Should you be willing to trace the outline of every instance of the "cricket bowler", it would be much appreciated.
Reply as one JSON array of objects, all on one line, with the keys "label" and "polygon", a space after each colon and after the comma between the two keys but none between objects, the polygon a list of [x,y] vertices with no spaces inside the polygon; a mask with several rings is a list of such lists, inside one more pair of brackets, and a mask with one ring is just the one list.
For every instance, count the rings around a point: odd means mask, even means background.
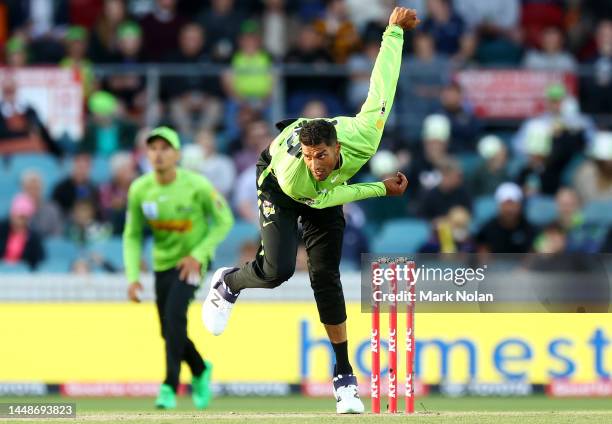
[{"label": "cricket bowler", "polygon": [[192,373],[192,400],[197,409],[205,409],[211,400],[210,382],[212,370],[211,364],[203,359],[187,335],[187,311],[217,246],[225,237],[233,225],[233,216],[225,200],[204,176],[176,167],[180,157],[180,142],[178,134],[169,127],[160,127],[153,130],[147,138],[147,155],[154,171],[137,178],[129,187],[126,225],[123,236],[124,261],[129,284],[128,295],[131,301],[139,302],[142,289],[139,277],[143,226],[146,222],[152,230],[154,240],[153,257],[156,303],[161,326],[162,336],[165,340],[166,376],[155,403],[156,407],[163,409],[175,409],[181,361],[186,361]]},{"label": "cricket bowler", "polygon": [[282,131],[261,155],[257,164],[257,187],[262,244],[255,259],[240,268],[220,268],[213,274],[211,287],[203,306],[202,318],[205,326],[213,334],[218,335],[223,332],[228,322],[231,310],[242,290],[250,288],[274,288],[288,280],[294,272],[298,245],[298,219],[301,220],[304,241],[308,256],[309,275],[319,314],[334,350],[336,359],[333,382],[337,413],[363,413],[365,407],[359,398],[357,383],[348,356],[346,322],[347,317],[339,269],[345,222],[342,209],[342,204],[373,197],[403,195],[408,183],[406,177],[398,172],[396,176],[380,182],[352,184],[345,184],[376,153],[393,101],[401,65],[404,30],[413,30],[419,23],[415,10],[396,7],[391,14],[372,73],[367,99],[356,117],[338,117],[330,119],[297,119],[283,121],[276,126]]}]

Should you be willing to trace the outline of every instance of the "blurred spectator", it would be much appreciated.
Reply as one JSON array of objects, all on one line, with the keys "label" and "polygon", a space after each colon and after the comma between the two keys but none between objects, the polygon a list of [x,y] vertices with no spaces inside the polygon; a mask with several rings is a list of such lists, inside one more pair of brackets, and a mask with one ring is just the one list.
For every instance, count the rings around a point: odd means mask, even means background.
[{"label": "blurred spectator", "polygon": [[45,199],[43,191],[43,179],[37,170],[26,170],[21,176],[21,186],[23,193],[27,194],[33,202],[34,210],[30,220],[30,227],[42,237],[55,236],[62,235],[64,222],[59,207],[53,202]]},{"label": "blurred spectator", "polygon": [[259,112],[247,102],[239,106],[238,113],[236,118],[231,127],[224,129],[225,131],[224,137],[218,141],[223,142],[223,146],[219,149],[229,154],[233,155],[242,148],[243,141],[246,137],[247,129],[251,123],[261,119]]},{"label": "blurred spectator", "polygon": [[156,6],[154,10],[142,18],[140,22],[143,32],[143,55],[146,61],[153,62],[159,62],[169,54],[178,48],[178,35],[181,27],[185,25],[188,21],[183,17],[176,13],[176,0],[156,0]]},{"label": "blurred spectator", "polygon": [[[222,105],[218,97],[221,93],[217,90],[218,82],[217,77],[204,77],[200,75],[181,75],[167,79],[167,85],[165,89],[170,97],[170,110],[172,119],[181,134],[191,139],[199,129],[213,129],[220,122],[222,111]],[[207,62],[208,59],[204,52],[204,31],[198,24],[192,23],[184,26],[181,30],[179,40],[179,50],[169,55],[166,60],[171,63],[192,64]]]},{"label": "blurred spectator", "polygon": [[238,51],[232,56],[231,65],[232,72],[229,79],[229,92],[232,97],[241,100],[249,100],[259,103],[266,100],[270,96],[272,87],[271,61],[269,55],[262,47],[259,24],[253,20],[249,20],[242,23],[238,44]]},{"label": "blurred spectator", "polygon": [[484,225],[476,236],[477,248],[479,252],[488,253],[526,253],[531,250],[533,241],[535,236],[535,229],[525,218],[522,205],[523,197],[520,187],[514,183],[506,182],[499,186],[495,193],[495,197],[498,207],[498,214]]},{"label": "blurred spectator", "polygon": [[432,233],[428,241],[419,249],[419,253],[456,253],[458,252],[471,253],[475,252],[475,242],[470,234],[470,230],[471,216],[468,210],[461,206],[455,206],[450,209],[447,215],[438,220],[432,229]]},{"label": "blurred spectator", "polygon": [[329,116],[326,105],[322,101],[316,100],[312,100],[305,104],[303,111],[299,116],[309,119],[324,118]]},{"label": "blurred spectator", "polygon": [[295,23],[290,19],[285,10],[285,0],[264,0],[265,8],[262,14],[262,32],[263,46],[274,58],[279,60],[283,58],[288,50],[290,29],[294,27]]},{"label": "blurred spectator", "polygon": [[262,151],[271,143],[272,139],[268,125],[265,121],[260,120],[251,123],[247,128],[246,136],[244,140],[242,149],[234,155],[234,160],[238,174],[240,173],[257,162],[257,160]]},{"label": "blurred spectator", "polygon": [[51,2],[44,2],[33,0],[20,1],[7,1],[9,16],[8,22],[10,31],[21,30],[25,31],[29,37],[35,39],[48,36],[57,28],[67,24],[69,19],[68,12],[69,11],[68,4],[69,0],[55,0]]},{"label": "blurred spectator", "polygon": [[521,26],[524,33],[524,44],[530,47],[542,46],[542,36],[550,27],[555,28],[564,29],[571,21],[571,16],[569,12],[565,10],[572,6],[566,3],[572,3],[571,1],[555,0],[522,0],[521,19]]},{"label": "blurred spectator", "polygon": [[500,64],[513,65],[519,63],[522,52],[521,46],[522,36],[519,26],[520,0],[455,0],[454,4],[457,11],[466,23],[469,29],[478,35],[478,44],[477,57],[480,64]]},{"label": "blurred spectator", "polygon": [[324,64],[331,63],[333,59],[323,45],[323,36],[316,31],[312,26],[303,24],[299,31],[299,33],[296,44],[287,54],[283,62],[290,63],[313,64]]},{"label": "blurred spectator", "polygon": [[124,152],[113,155],[110,159],[111,180],[100,187],[100,192],[99,205],[101,212],[103,221],[110,223],[112,227],[112,231],[114,235],[121,235],[124,229],[127,200],[127,194],[130,185],[137,175],[133,159],[130,153]]},{"label": "blurred spectator", "polygon": [[206,29],[210,53],[213,60],[217,62],[228,62],[234,52],[236,40],[244,17],[240,11],[234,8],[234,0],[211,0],[211,7],[205,9],[198,19],[198,22]]},{"label": "blurred spectator", "polygon": [[328,0],[325,11],[322,17],[313,22],[314,27],[325,39],[333,58],[336,63],[345,63],[351,53],[359,49],[360,45],[359,35],[353,24],[349,19],[348,12],[345,0]]},{"label": "blurred spectator", "polygon": [[527,68],[537,70],[544,70],[566,72],[574,72],[576,68],[576,64],[575,60],[571,54],[564,50],[564,44],[563,34],[559,28],[555,27],[548,27],[541,34],[541,43],[540,41],[541,50],[533,50],[528,51],[523,60],[523,65]]},{"label": "blurred spectator", "polygon": [[93,201],[82,199],[75,202],[71,211],[66,233],[67,238],[80,245],[86,247],[94,243],[109,239],[112,233],[112,225],[96,221],[96,209]]},{"label": "blurred spectator", "polygon": [[574,186],[580,197],[584,203],[596,200],[612,200],[612,132],[599,132],[596,136],[593,144],[589,152],[590,158],[582,164],[576,173],[574,181]]},{"label": "blurred spectator", "polygon": [[201,168],[201,173],[208,178],[218,191],[227,198],[234,187],[236,176],[236,170],[233,161],[227,156],[218,152],[216,145],[215,134],[210,131],[202,130],[197,135],[195,140],[202,150],[204,159]]},{"label": "blurred spectator", "polygon": [[397,104],[400,114],[399,123],[402,139],[414,142],[418,138],[423,119],[433,110],[439,106],[439,99],[442,87],[447,85],[450,77],[448,60],[436,53],[434,46],[434,41],[430,35],[423,33],[416,33],[414,40],[414,56],[409,57],[398,83],[399,98]]},{"label": "blurred spectator", "polygon": [[60,67],[66,68],[70,68],[79,72],[82,79],[83,91],[85,98],[89,96],[94,88],[94,79],[93,66],[91,62],[87,57],[88,41],[88,34],[85,28],[78,26],[73,26],[68,29],[65,38],[66,55],[59,63]]},{"label": "blurred spectator", "polygon": [[552,223],[547,225],[541,233],[535,239],[533,245],[533,250],[538,253],[550,255],[563,253],[567,251],[567,235],[563,228],[557,223]]},{"label": "blurred spectator", "polygon": [[40,262],[44,261],[45,253],[41,240],[38,234],[29,228],[29,222],[35,211],[35,205],[28,195],[24,194],[18,194],[13,200],[11,204],[9,219],[4,221],[0,222],[0,257],[6,263],[11,263],[24,262],[29,266],[31,270],[35,270]]},{"label": "blurred spectator", "polygon": [[[379,227],[386,221],[406,216],[408,209],[408,204],[411,201],[410,196],[386,196],[367,199],[362,202],[363,206],[368,218],[368,223],[375,227]],[[370,171],[375,180],[380,181],[395,176],[399,168],[399,161],[395,154],[388,150],[379,149],[369,162]]]},{"label": "blurred spectator", "polygon": [[479,135],[481,127],[481,123],[463,97],[463,93],[461,87],[458,83],[454,82],[443,88],[440,99],[441,103],[441,113],[447,116],[450,121],[451,127],[451,138],[452,142],[449,147],[451,152],[474,152],[476,141]]},{"label": "blurred spectator", "polygon": [[96,155],[108,157],[117,152],[123,150],[131,150],[133,145],[137,130],[134,124],[120,116],[116,99],[112,94],[102,91],[98,91],[90,96],[88,103],[91,114],[91,117],[87,124],[85,134],[81,143],[81,150]]},{"label": "blurred spectator", "polygon": [[464,21],[453,9],[451,0],[427,0],[427,15],[419,29],[424,32],[430,33],[434,40],[437,52],[448,56],[452,56],[459,52],[461,44],[460,42],[466,30]]},{"label": "blurred spectator", "polygon": [[462,166],[455,160],[450,158],[443,161],[437,166],[441,175],[440,183],[435,187],[424,192],[421,201],[421,215],[425,218],[431,220],[436,220],[445,215],[455,206],[461,206],[468,210],[471,210],[471,198],[464,184]]},{"label": "blurred spectator", "polygon": [[441,177],[438,166],[448,158],[448,147],[450,135],[450,122],[446,116],[437,114],[428,116],[423,122],[422,145],[409,159],[407,175],[412,184],[409,184],[408,190],[415,198],[421,189],[426,190],[432,189],[440,183]]},{"label": "blurred spectator", "polygon": [[[288,100],[288,112],[295,115],[301,111],[307,102],[316,98],[325,103],[328,108],[336,106],[340,103],[339,98],[344,94],[342,81],[335,77],[323,77],[313,78],[308,75],[298,75],[285,77]],[[287,54],[284,61],[289,71],[297,66],[300,71],[299,65],[309,65],[314,69],[324,70],[333,60],[328,51],[324,48],[323,37],[312,26],[304,24],[299,31],[298,38],[296,44]],[[331,114],[336,114],[337,110],[332,110]]]},{"label": "blurred spectator", "polygon": [[259,219],[258,203],[257,192],[254,188],[256,187],[256,168],[254,164],[240,173],[237,180],[233,194],[232,201],[233,207],[237,214],[242,220],[258,225]]},{"label": "blurred spectator", "polygon": [[273,86],[272,71],[272,63],[270,57],[261,47],[261,39],[259,33],[259,25],[254,21],[246,21],[242,24],[238,50],[233,56],[231,62],[231,70],[223,75],[223,83],[225,91],[229,97],[227,104],[226,119],[226,127],[234,124],[240,105],[246,103],[263,112],[267,107]]},{"label": "blurred spectator", "polygon": [[73,159],[71,174],[64,179],[57,183],[53,190],[52,198],[61,209],[64,216],[69,215],[75,203],[80,200],[84,200],[96,202],[99,197],[97,186],[90,180],[91,168],[91,156],[87,153],[78,153]]},{"label": "blurred spectator", "polygon": [[352,113],[356,113],[361,107],[367,97],[371,73],[380,48],[380,38],[366,40],[363,51],[350,57],[347,65],[350,73],[347,94],[349,104]]},{"label": "blurred spectator", "polygon": [[35,109],[26,103],[19,99],[17,82],[13,75],[7,74],[2,82],[2,94],[0,104],[0,153],[4,154],[30,150],[46,150],[57,157],[62,155],[61,149],[51,137],[47,129],[40,119]]},{"label": "blurred spectator", "polygon": [[556,83],[546,88],[546,110],[539,115],[524,121],[512,141],[515,151],[520,154],[525,154],[525,142],[528,128],[535,123],[548,127],[553,139],[553,155],[557,161],[565,162],[570,157],[580,152],[585,144],[590,145],[595,133],[595,125],[589,117],[581,113],[578,105],[574,98],[568,95],[564,85]]},{"label": "blurred spectator", "polygon": [[135,140],[133,154],[134,161],[139,174],[144,174],[150,172],[152,168],[148,160],[147,153],[148,147],[147,142],[147,138],[152,129],[153,128],[147,127],[143,127],[138,130]]},{"label": "blurred spectator", "polygon": [[510,175],[508,165],[508,159],[507,148],[501,139],[494,135],[487,135],[480,140],[477,149],[482,160],[478,167],[472,176],[471,194],[475,197],[493,195],[497,187],[502,183],[510,179]]},{"label": "blurred spectator", "polygon": [[126,110],[135,114],[145,108],[145,77],[134,72],[129,72],[132,66],[141,62],[142,33],[140,27],[135,22],[127,21],[120,25],[117,31],[117,40],[118,44],[116,53],[110,57],[110,61],[123,67],[125,71],[112,74],[103,80],[103,87],[118,97],[123,104]]},{"label": "blurred spectator", "polygon": [[570,188],[561,188],[558,192],[555,199],[557,204],[558,218],[557,223],[563,230],[567,237],[567,251],[571,252],[590,253],[595,253],[599,252],[604,241],[607,229],[599,225],[585,222],[581,209],[581,204],[576,191]]},{"label": "blurred spectator", "polygon": [[392,9],[391,6],[397,2],[386,0],[376,0],[367,2],[367,7],[364,7],[364,3],[363,0],[346,0],[346,5],[351,20],[360,31],[365,28],[368,23],[373,22],[377,22],[386,19],[387,21]]},{"label": "blurred spectator", "polygon": [[593,71],[592,76],[587,76],[581,81],[582,103],[586,112],[591,113],[609,113],[612,108],[612,20],[603,20],[597,27],[596,37],[595,35],[597,49],[596,56],[589,61],[593,67]]},{"label": "blurred spectator", "polygon": [[14,68],[20,68],[26,66],[28,62],[28,57],[27,44],[23,37],[18,36],[14,36],[6,42],[5,47],[5,53],[6,63],[9,67]]},{"label": "blurred spectator", "polygon": [[105,63],[110,62],[116,51],[118,43],[118,30],[120,26],[128,17],[125,2],[124,0],[104,0],[104,4],[101,15],[97,19],[91,34],[89,55],[93,62],[98,63]]},{"label": "blurred spectator", "polygon": [[557,192],[560,182],[560,176],[549,167],[549,158],[551,150],[552,138],[548,127],[540,122],[532,122],[526,129],[525,149],[527,154],[527,162],[518,173],[517,179],[517,183],[523,190],[526,196],[541,194],[551,195]]},{"label": "blurred spectator", "polygon": [[343,204],[343,209],[346,222],[344,233],[342,249],[342,261],[355,269],[359,269],[359,265],[361,262],[361,254],[369,251],[369,246],[368,239],[362,228],[366,225],[366,216],[358,204],[354,203]]}]

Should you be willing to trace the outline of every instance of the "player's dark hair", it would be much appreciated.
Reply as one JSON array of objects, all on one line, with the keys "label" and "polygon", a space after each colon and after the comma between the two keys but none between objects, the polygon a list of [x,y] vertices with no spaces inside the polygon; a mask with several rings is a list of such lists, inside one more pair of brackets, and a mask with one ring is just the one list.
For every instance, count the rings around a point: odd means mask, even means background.
[{"label": "player's dark hair", "polygon": [[337,143],[337,136],[334,124],[324,119],[316,119],[314,120],[308,121],[302,124],[299,135],[300,142],[304,145],[309,146],[314,146],[323,143],[330,147]]}]

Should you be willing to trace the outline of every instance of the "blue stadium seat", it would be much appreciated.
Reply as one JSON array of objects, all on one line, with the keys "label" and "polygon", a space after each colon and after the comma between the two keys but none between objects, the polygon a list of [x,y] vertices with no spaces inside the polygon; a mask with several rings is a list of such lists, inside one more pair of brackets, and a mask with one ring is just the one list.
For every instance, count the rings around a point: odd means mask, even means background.
[{"label": "blue stadium seat", "polygon": [[44,154],[21,154],[12,156],[9,167],[9,173],[16,182],[20,183],[21,174],[25,171],[31,169],[38,171],[43,179],[44,190],[44,194],[48,195],[51,191],[53,187],[61,178],[64,173],[59,162],[51,156]]},{"label": "blue stadium seat", "polygon": [[382,230],[374,239],[372,245],[372,253],[413,253],[417,252],[421,245],[426,242],[430,234],[430,226],[426,221],[418,219],[400,219],[388,221],[383,227]]},{"label": "blue stadium seat", "polygon": [[92,164],[91,177],[93,181],[99,183],[103,183],[109,181],[111,177],[109,162],[109,158],[99,157],[92,157]]},{"label": "blue stadium seat", "polygon": [[107,261],[117,268],[122,269],[124,268],[123,263],[123,256],[122,241],[121,237],[113,237],[113,238],[95,243],[87,249],[88,253],[93,254],[97,254],[103,257]]},{"label": "blue stadium seat", "polygon": [[537,226],[544,226],[551,223],[557,218],[558,214],[556,203],[554,197],[542,196],[535,196],[527,200],[526,209],[526,215],[529,222]]},{"label": "blue stadium seat", "polygon": [[463,173],[467,179],[471,177],[474,173],[481,162],[481,159],[479,155],[474,153],[464,153],[457,156],[457,157],[461,165]]},{"label": "blue stadium seat", "polygon": [[473,204],[473,217],[472,224],[473,230],[477,230],[488,221],[496,215],[497,209],[497,205],[494,196],[481,196],[476,199]]},{"label": "blue stadium seat", "polygon": [[37,268],[37,272],[42,273],[69,273],[71,265],[69,261],[63,260],[54,259],[52,260],[46,260]]},{"label": "blue stadium seat", "polygon": [[29,273],[30,270],[27,264],[21,263],[11,264],[0,261],[0,275],[5,274],[14,274]]},{"label": "blue stadium seat", "polygon": [[583,211],[584,218],[587,223],[605,226],[609,226],[612,225],[612,201],[608,200],[604,200],[600,201],[592,201],[588,203],[584,206]]},{"label": "blue stadium seat", "polygon": [[214,263],[214,267],[236,265],[239,257],[240,248],[244,242],[256,240],[259,234],[259,230],[257,226],[251,223],[243,221],[236,221],[234,226],[224,241],[219,246],[216,252]]},{"label": "blue stadium seat", "polygon": [[47,260],[53,262],[57,261],[60,262],[64,262],[68,264],[72,263],[77,258],[78,248],[72,241],[59,237],[52,237],[54,238],[49,238],[44,241],[44,246]]}]

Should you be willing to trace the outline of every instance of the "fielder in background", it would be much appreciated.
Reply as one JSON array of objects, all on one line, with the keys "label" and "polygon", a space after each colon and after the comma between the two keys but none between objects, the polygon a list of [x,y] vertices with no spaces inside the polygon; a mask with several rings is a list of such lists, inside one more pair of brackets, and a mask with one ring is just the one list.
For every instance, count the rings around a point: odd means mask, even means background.
[{"label": "fielder in background", "polygon": [[231,310],[242,290],[249,288],[273,288],[288,280],[294,272],[298,242],[298,218],[301,222],[308,259],[309,274],[320,318],[325,327],[335,353],[336,360],[333,382],[337,413],[361,413],[365,410],[358,394],[357,382],[348,358],[345,304],[339,270],[342,242],[345,223],[341,204],[372,197],[402,195],[409,184],[402,173],[381,182],[353,184],[345,184],[376,152],[393,102],[402,59],[403,31],[415,28],[419,22],[414,10],[396,7],[390,16],[389,24],[384,33],[380,50],[372,72],[368,96],[357,116],[310,120],[302,118],[284,121],[276,125],[282,131],[261,155],[257,165],[257,180],[262,244],[254,260],[239,268],[220,268],[213,274],[211,288],[203,305],[203,321],[208,330],[215,335],[221,334],[227,325]]},{"label": "fielder in background", "polygon": [[143,227],[146,222],[152,230],[154,239],[153,260],[156,300],[166,352],[166,378],[161,386],[156,402],[157,408],[168,409],[175,408],[181,361],[186,361],[192,373],[192,398],[196,408],[201,409],[207,407],[211,397],[210,384],[212,365],[203,359],[187,335],[187,309],[197,290],[218,245],[225,237],[233,225],[233,216],[223,197],[217,193],[209,181],[202,176],[176,167],[180,157],[180,142],[178,134],[168,127],[159,127],[151,132],[147,139],[148,148],[147,154],[154,171],[144,175],[133,182],[129,189],[127,220],[123,236],[124,260],[129,287],[128,294],[131,301],[139,302],[142,288],[139,278]]}]

